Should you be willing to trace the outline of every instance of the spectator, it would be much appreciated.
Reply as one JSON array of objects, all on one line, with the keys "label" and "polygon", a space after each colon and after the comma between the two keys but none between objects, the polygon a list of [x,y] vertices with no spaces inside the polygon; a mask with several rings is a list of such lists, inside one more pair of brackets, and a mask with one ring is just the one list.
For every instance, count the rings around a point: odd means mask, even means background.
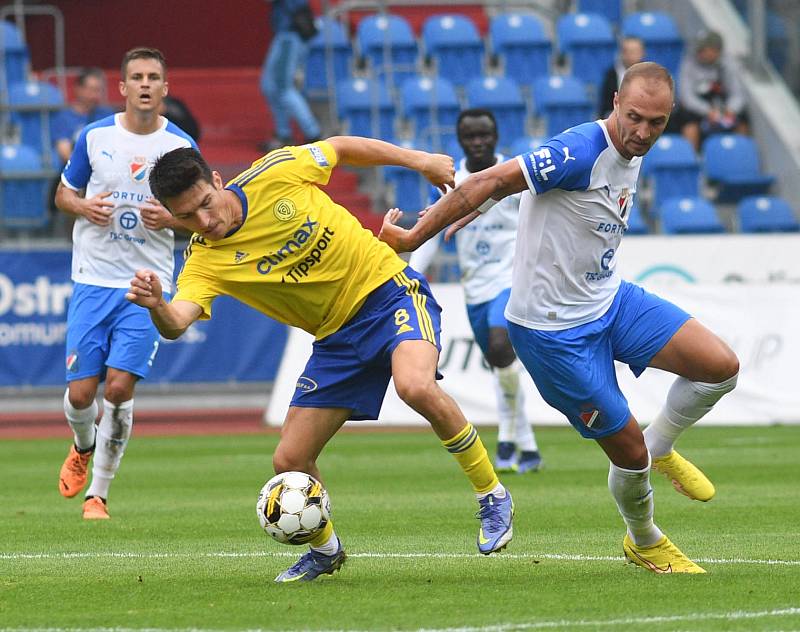
[{"label": "spectator", "polygon": [[317,33],[313,14],[306,0],[266,0],[272,4],[271,24],[273,31],[273,38],[267,53],[262,70],[261,79],[261,90],[273,113],[275,125],[275,138],[265,143],[262,148],[266,150],[293,144],[290,120],[295,120],[306,142],[317,140],[320,135],[320,126],[305,98],[295,86],[295,77],[297,70],[307,55],[307,41]]},{"label": "spectator", "polygon": [[701,35],[696,44],[694,56],[686,56],[681,66],[679,84],[679,109],[676,116],[680,131],[698,151],[703,140],[711,134],[725,132],[749,133],[749,125],[745,107],[746,97],[739,76],[739,70],[733,58],[723,54],[723,40],[718,32],[708,31]]},{"label": "spectator", "polygon": [[82,68],[77,77],[74,88],[74,101],[68,108],[62,111],[54,118],[53,125],[52,138],[54,147],[62,165],[67,162],[72,152],[77,135],[88,124],[115,113],[113,108],[103,104],[106,92],[106,85],[104,72],[100,68],[92,67]]},{"label": "spectator", "polygon": [[201,131],[199,124],[186,104],[182,100],[172,96],[166,95],[161,103],[160,114],[176,125],[194,139],[197,144],[200,141]]},{"label": "spectator", "polygon": [[614,95],[618,90],[625,72],[630,66],[643,60],[645,52],[644,43],[639,37],[627,36],[622,39],[619,54],[616,59],[614,65],[609,68],[604,76],[599,98],[598,111],[600,118],[606,118],[613,109],[613,103]]}]

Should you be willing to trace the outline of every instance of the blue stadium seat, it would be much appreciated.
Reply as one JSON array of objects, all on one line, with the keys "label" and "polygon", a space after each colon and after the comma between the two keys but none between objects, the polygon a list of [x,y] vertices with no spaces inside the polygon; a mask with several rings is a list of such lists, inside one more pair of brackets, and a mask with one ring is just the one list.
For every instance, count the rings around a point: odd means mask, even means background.
[{"label": "blue stadium seat", "polygon": [[782,73],[786,66],[788,59],[788,54],[791,49],[790,42],[783,18],[778,14],[770,10],[766,10],[767,48],[767,55],[769,59],[778,71]]},{"label": "blue stadium seat", "polygon": [[49,222],[49,210],[48,197],[53,176],[42,172],[42,164],[40,156],[36,149],[22,145],[0,145],[0,225],[9,228],[37,228],[46,226]]},{"label": "blue stadium seat", "polygon": [[628,219],[628,228],[626,232],[627,235],[642,235],[650,233],[650,228],[644,219],[638,205],[634,205],[631,209]]},{"label": "blue stadium seat", "polygon": [[435,151],[442,151],[456,135],[456,123],[460,110],[460,105],[453,84],[446,79],[439,77],[417,77],[407,79],[401,89],[401,100],[404,117],[413,123],[415,137],[420,141],[427,142]]},{"label": "blue stadium seat", "polygon": [[484,108],[492,111],[497,122],[499,147],[507,152],[512,142],[525,135],[526,115],[525,102],[519,87],[513,80],[507,77],[486,77],[481,79],[475,79],[469,82],[466,88],[466,96],[469,107],[474,108]]},{"label": "blue stadium seat", "polygon": [[699,160],[691,144],[680,135],[663,135],[643,158],[642,173],[651,179],[654,185],[654,205],[657,209],[666,199],[673,197],[694,197],[700,194],[700,165]]},{"label": "blue stadium seat", "polygon": [[8,21],[2,20],[0,24],[0,43],[2,50],[0,57],[5,60],[4,69],[0,67],[0,72],[5,72],[5,82],[0,81],[0,88],[4,87],[7,89],[15,83],[22,83],[26,80],[29,57],[28,49],[18,29]]},{"label": "blue stadium seat", "polygon": [[[392,165],[384,167],[384,176],[387,182],[394,186],[394,206],[405,212],[421,210],[428,205],[428,193],[431,185],[420,173],[414,170]],[[403,140],[395,140],[395,144],[403,147],[425,151],[431,151],[430,146],[422,142]]]},{"label": "blue stadium seat", "polygon": [[328,76],[327,51],[330,47],[332,66],[333,80],[329,85],[334,85],[350,76],[350,67],[352,56],[352,48],[344,27],[340,22],[321,16],[315,21],[320,32],[308,42],[308,53],[304,80],[307,93],[312,97],[328,98],[329,80]]},{"label": "blue stadium seat", "polygon": [[741,232],[748,233],[773,232],[795,232],[800,231],[800,223],[788,202],[782,198],[767,196],[752,196],[744,199],[737,205],[737,213]]},{"label": "blue stadium seat", "polygon": [[395,105],[384,82],[379,80],[374,80],[359,78],[353,78],[340,82],[337,86],[337,106],[339,118],[347,123],[349,135],[365,136],[389,140],[395,137],[394,131]]},{"label": "blue stadium seat", "polygon": [[578,0],[578,11],[582,13],[593,13],[602,15],[614,25],[619,25],[622,14],[622,8],[623,0]]},{"label": "blue stadium seat", "polygon": [[417,43],[410,25],[406,19],[398,15],[386,14],[370,15],[361,20],[357,28],[357,39],[361,57],[368,60],[374,77],[390,76],[394,86],[401,86],[405,80],[416,74],[418,52]]},{"label": "blue stadium seat", "polygon": [[720,186],[716,202],[737,202],[747,196],[766,194],[774,180],[774,176],[763,174],[761,170],[757,146],[751,137],[737,134],[720,134],[709,137],[703,144],[704,169],[707,179]]},{"label": "blue stadium seat", "polygon": [[640,38],[644,43],[646,60],[654,61],[663,65],[676,77],[678,73],[683,52],[683,39],[675,21],[669,14],[662,12],[635,12],[626,16],[623,22],[622,31],[624,36],[631,36]]},{"label": "blue stadium seat", "polygon": [[529,136],[523,136],[514,141],[510,146],[508,156],[517,156],[537,149],[544,141],[542,138]]},{"label": "blue stadium seat", "polygon": [[484,47],[474,23],[466,16],[454,14],[430,16],[423,24],[422,35],[426,53],[435,63],[437,74],[445,76],[458,87],[462,87],[471,79],[482,75]]},{"label": "blue stadium seat", "polygon": [[574,76],[553,76],[537,79],[534,83],[533,92],[535,109],[538,114],[546,119],[546,136],[553,136],[572,126],[591,120],[594,115],[595,105],[587,97],[585,84]]},{"label": "blue stadium seat", "polygon": [[659,209],[663,231],[668,234],[707,233],[721,233],[726,231],[720,221],[713,205],[705,199],[698,197],[681,197],[668,199]]},{"label": "blue stadium seat", "polygon": [[9,104],[13,107],[22,107],[26,109],[11,111],[11,121],[20,127],[20,138],[21,144],[35,148],[37,152],[51,151],[52,143],[52,123],[56,112],[64,106],[63,96],[58,88],[46,82],[31,81],[12,85],[8,92]]},{"label": "blue stadium seat", "polygon": [[587,13],[565,14],[558,19],[556,27],[559,49],[562,53],[568,55],[571,61],[571,74],[596,90],[606,72],[614,63],[614,58],[617,51],[617,43],[614,36],[611,23],[602,15]]},{"label": "blue stadium seat", "polygon": [[521,86],[529,87],[536,78],[549,75],[552,45],[539,19],[531,14],[508,13],[495,16],[491,21],[490,28],[493,54],[502,60],[506,76],[511,77]]}]

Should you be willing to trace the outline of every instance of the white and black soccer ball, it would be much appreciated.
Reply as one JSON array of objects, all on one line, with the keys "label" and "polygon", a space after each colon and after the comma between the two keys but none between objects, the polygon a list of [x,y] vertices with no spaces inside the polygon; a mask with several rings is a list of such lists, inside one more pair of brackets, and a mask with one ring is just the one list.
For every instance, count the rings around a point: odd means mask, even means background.
[{"label": "white and black soccer ball", "polygon": [[259,523],[266,533],[279,542],[294,545],[305,544],[314,538],[327,524],[331,517],[330,503],[327,492],[320,482],[308,474],[296,471],[290,471],[276,475],[264,484],[259,494],[256,507]]}]

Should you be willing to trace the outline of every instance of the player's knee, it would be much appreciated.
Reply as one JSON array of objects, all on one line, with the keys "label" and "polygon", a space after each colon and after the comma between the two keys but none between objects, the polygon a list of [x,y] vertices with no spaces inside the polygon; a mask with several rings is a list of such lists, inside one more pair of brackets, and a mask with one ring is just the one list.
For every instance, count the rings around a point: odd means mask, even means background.
[{"label": "player's knee", "polygon": [[[717,383],[729,382],[733,378],[738,375],[740,367],[739,360],[736,354],[729,348],[725,346],[719,355],[713,369],[713,379],[709,379],[708,382]],[[732,390],[735,385],[735,379],[734,382],[729,390]]]},{"label": "player's knee", "polygon": [[108,401],[114,404],[120,404],[129,400],[132,399],[132,394],[129,387],[118,382],[113,382],[113,381],[106,384],[104,391],[104,398]]},{"label": "player's knee", "polygon": [[74,409],[83,410],[91,406],[95,399],[96,393],[94,389],[84,388],[70,388],[67,396],[69,403]]},{"label": "player's knee", "polygon": [[513,348],[509,345],[501,345],[493,346],[491,344],[486,354],[486,359],[490,366],[496,368],[505,368],[511,365],[516,358]]},{"label": "player's knee", "polygon": [[299,451],[283,444],[279,443],[273,455],[273,466],[274,470],[277,474],[289,471],[313,472],[315,465],[313,459]]},{"label": "player's knee", "polygon": [[399,398],[412,408],[418,410],[425,407],[426,402],[430,400],[433,395],[436,386],[434,380],[399,380],[395,379],[395,388]]}]

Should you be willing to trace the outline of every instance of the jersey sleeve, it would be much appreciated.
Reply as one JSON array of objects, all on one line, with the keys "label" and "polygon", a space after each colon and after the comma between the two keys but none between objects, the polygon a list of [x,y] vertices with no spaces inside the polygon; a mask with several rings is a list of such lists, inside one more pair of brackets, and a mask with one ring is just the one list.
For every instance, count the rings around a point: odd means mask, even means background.
[{"label": "jersey sleeve", "polygon": [[309,182],[324,185],[328,183],[333,169],[338,162],[338,157],[332,145],[325,141],[320,141],[295,148],[294,153],[296,162],[290,166],[287,165],[286,170],[292,176],[303,182]]},{"label": "jersey sleeve", "polygon": [[77,191],[85,188],[89,182],[92,172],[91,164],[88,153],[86,128],[79,135],[71,156],[67,162],[62,173],[61,180],[64,186]]},{"label": "jersey sleeve", "polygon": [[197,261],[202,258],[201,252],[191,252],[194,244],[190,243],[185,252],[185,264],[178,276],[177,283],[177,290],[171,301],[186,301],[194,303],[200,307],[202,311],[199,320],[207,320],[211,318],[213,300],[222,293],[216,287],[214,276],[200,272],[205,268]]},{"label": "jersey sleeve", "polygon": [[565,132],[551,139],[535,150],[522,154],[517,158],[530,190],[538,194],[544,193],[553,189],[561,189],[569,191],[585,189],[589,184],[592,170],[596,157],[581,135]]}]

